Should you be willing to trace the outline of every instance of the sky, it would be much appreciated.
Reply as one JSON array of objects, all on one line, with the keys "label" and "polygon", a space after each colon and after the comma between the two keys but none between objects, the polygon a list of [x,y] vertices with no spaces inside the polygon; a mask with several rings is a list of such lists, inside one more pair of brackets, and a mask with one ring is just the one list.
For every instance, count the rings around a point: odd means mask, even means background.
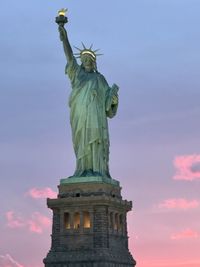
[{"label": "sky", "polygon": [[200,261],[200,140],[200,126],[199,122],[200,112],[200,80],[199,76],[200,62],[200,17],[200,0],[123,0],[45,1],[6,0],[0,2],[0,27],[1,31],[0,44],[0,121],[0,170],[1,176],[0,199],[0,267],[43,267],[42,261],[50,247],[51,221],[51,211],[46,208],[46,197],[55,197],[60,179],[72,175],[75,167],[75,159],[72,145],[67,102],[70,91],[70,83],[64,72],[66,61],[54,19],[60,8],[67,7],[69,21],[67,27],[71,44],[80,47],[82,41],[87,46],[93,43],[95,48],[100,48],[104,56],[98,57],[98,69],[106,78],[110,86],[114,83],[119,84],[119,107],[117,116],[109,121],[110,137],[110,171],[113,178],[121,182],[123,199],[133,200],[133,210],[128,214],[129,248],[137,262],[137,267],[200,267]]}]

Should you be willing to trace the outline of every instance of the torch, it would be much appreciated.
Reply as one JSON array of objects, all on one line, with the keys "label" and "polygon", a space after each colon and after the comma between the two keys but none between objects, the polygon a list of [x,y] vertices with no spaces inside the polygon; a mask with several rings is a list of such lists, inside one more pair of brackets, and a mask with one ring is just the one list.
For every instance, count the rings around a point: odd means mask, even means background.
[{"label": "torch", "polygon": [[58,11],[58,15],[55,20],[56,23],[60,26],[64,27],[64,26],[68,21],[68,19],[65,15],[65,14],[67,11],[67,9],[63,8],[62,9]]}]

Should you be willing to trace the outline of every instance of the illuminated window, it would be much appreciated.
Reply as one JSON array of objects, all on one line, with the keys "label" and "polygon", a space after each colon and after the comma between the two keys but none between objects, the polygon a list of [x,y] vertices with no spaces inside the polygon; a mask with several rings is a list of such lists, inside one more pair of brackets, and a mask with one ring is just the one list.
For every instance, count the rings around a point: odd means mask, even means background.
[{"label": "illuminated window", "polygon": [[110,212],[110,228],[113,229],[114,228],[113,225],[114,227],[113,220],[113,212]]},{"label": "illuminated window", "polygon": [[118,230],[119,223],[118,218],[118,213],[116,213],[115,216],[114,225],[114,229],[117,230]]},{"label": "illuminated window", "polygon": [[74,230],[75,229],[79,229],[80,227],[80,215],[77,211],[75,214],[74,212],[73,225]]},{"label": "illuminated window", "polygon": [[83,227],[86,228],[90,228],[91,227],[91,223],[90,216],[89,212],[85,211],[83,213]]},{"label": "illuminated window", "polygon": [[65,214],[64,212],[64,228],[66,229],[70,229],[70,215],[67,211]]}]

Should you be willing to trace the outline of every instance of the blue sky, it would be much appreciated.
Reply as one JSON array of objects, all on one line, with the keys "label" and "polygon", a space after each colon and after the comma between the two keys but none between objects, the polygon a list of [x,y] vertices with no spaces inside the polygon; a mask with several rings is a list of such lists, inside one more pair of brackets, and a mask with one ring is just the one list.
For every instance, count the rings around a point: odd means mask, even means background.
[{"label": "blue sky", "polygon": [[[111,142],[110,166],[112,177],[121,181],[123,197],[134,202],[134,211],[129,217],[130,247],[140,267],[158,266],[175,267],[185,263],[184,267],[199,266],[200,258],[197,249],[200,244],[199,209],[200,173],[190,171],[195,163],[199,167],[200,144],[199,140],[200,132],[199,118],[200,114],[200,81],[199,77],[200,61],[199,0],[160,0],[58,1],[19,1],[7,0],[0,3],[1,14],[0,19],[1,36],[0,43],[1,72],[0,87],[0,146],[1,193],[0,228],[2,233],[0,245],[0,266],[4,267],[5,260],[10,260],[7,254],[17,263],[11,266],[42,267],[42,260],[49,248],[50,236],[50,227],[39,233],[27,228],[26,220],[34,220],[37,212],[51,219],[51,213],[46,208],[45,199],[34,199],[26,194],[31,188],[43,189],[49,187],[55,192],[60,178],[70,176],[74,170],[75,160],[72,147],[67,101],[70,90],[70,84],[64,72],[66,62],[57,30],[57,26],[54,21],[58,8],[67,7],[69,20],[67,27],[71,44],[80,47],[82,40],[88,47],[92,42],[95,48],[100,48],[104,55],[98,58],[98,69],[106,78],[111,86],[114,82],[120,86],[120,104],[117,117],[109,121]],[[9,218],[5,216],[11,210],[15,219],[22,223],[15,228],[9,223]],[[173,179],[177,172],[181,173],[182,179]],[[165,251],[171,253],[170,262]],[[38,251],[37,256],[32,255],[32,251]],[[17,246],[20,239],[24,242]],[[176,159],[177,166],[173,165]]]}]

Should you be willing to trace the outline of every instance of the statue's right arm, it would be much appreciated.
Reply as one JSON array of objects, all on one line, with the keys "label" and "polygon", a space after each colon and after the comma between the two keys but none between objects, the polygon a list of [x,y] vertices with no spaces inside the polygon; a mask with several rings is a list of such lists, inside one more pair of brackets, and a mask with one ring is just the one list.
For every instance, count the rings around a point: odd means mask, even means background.
[{"label": "statue's right arm", "polygon": [[63,45],[64,52],[68,63],[72,62],[73,58],[73,52],[70,44],[68,38],[67,32],[65,28],[63,27],[65,26],[59,26],[58,29],[60,33],[60,40],[62,41]]}]

